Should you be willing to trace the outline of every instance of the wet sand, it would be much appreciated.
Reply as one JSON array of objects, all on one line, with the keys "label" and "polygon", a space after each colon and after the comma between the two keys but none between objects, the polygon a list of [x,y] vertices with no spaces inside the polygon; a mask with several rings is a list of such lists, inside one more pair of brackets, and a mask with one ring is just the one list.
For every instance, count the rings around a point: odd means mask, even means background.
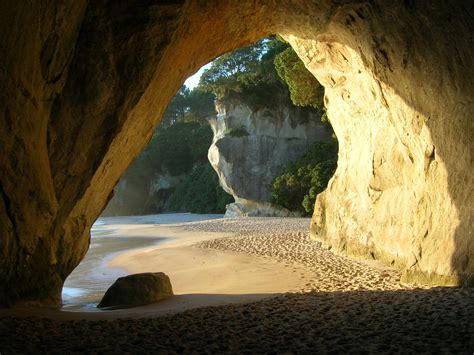
[{"label": "wet sand", "polygon": [[[102,318],[136,317],[137,311],[121,310],[105,312],[95,308],[106,290],[118,277],[133,273],[162,271],[170,276],[175,297],[149,307],[142,307],[138,312],[141,316],[152,316],[175,313],[198,307],[250,302],[270,297],[287,292],[298,292],[313,276],[303,265],[286,265],[273,258],[257,257],[253,255],[214,248],[203,248],[200,242],[211,239],[218,240],[235,234],[230,230],[213,230],[212,225],[226,223],[222,220],[180,224],[156,224],[143,217],[127,217],[104,220],[108,225],[97,227],[94,231],[91,247],[86,258],[68,279],[66,283],[66,293],[71,291],[73,285],[80,290],[88,290],[87,294],[67,300],[63,310],[80,312],[84,311],[101,313],[93,317]],[[305,229],[309,220],[300,219],[297,228]],[[60,314],[61,319],[75,318],[79,315]],[[180,220],[176,215],[172,220]],[[141,225],[146,220],[150,223]]]},{"label": "wet sand", "polygon": [[151,246],[165,242],[167,238],[157,238],[133,236],[127,237],[99,236],[94,236],[91,241],[91,245],[85,258],[67,279],[63,289],[63,309],[68,311],[85,309],[90,310],[94,310],[107,289],[117,278],[128,274],[127,270],[118,266],[113,268],[108,265],[111,260],[122,252]]},{"label": "wet sand", "polygon": [[102,217],[94,225],[91,231],[91,243],[85,258],[67,279],[63,289],[63,311],[98,311],[96,307],[105,292],[117,278],[129,274],[126,268],[121,265],[109,266],[111,260],[122,253],[150,247],[165,243],[171,239],[165,232],[159,234],[149,231],[155,229],[155,227],[180,222],[198,221],[222,218],[222,215],[201,215],[186,213],[175,213],[171,214],[116,217]]},{"label": "wet sand", "polygon": [[[124,253],[115,257],[108,265],[112,267],[126,269],[129,273],[161,271],[170,276],[175,295],[182,295],[180,304],[175,307],[174,311],[221,304],[249,302],[287,292],[299,292],[312,277],[312,272],[308,271],[303,265],[287,265],[275,259],[246,253],[237,253],[227,248],[204,248],[202,242],[211,239],[216,241],[226,238],[232,238],[235,234],[232,229],[215,229],[215,225],[229,224],[230,219],[159,226],[137,226],[138,229],[127,230],[127,233],[137,233],[141,235],[167,235],[173,238],[159,245]],[[306,229],[309,219],[298,219],[297,229]],[[161,311],[169,306],[158,304],[154,306],[155,311]],[[203,304],[203,294],[213,295]]]},{"label": "wet sand", "polygon": [[[434,288],[400,284],[398,271],[378,265],[368,264],[337,256],[322,248],[308,237],[308,220],[247,218],[243,219],[229,219],[162,226],[140,226],[121,228],[117,235],[125,235],[135,228],[136,235],[144,236],[165,234],[177,237],[167,243],[121,254],[110,261],[111,265],[123,267],[132,271],[144,264],[164,267],[174,252],[183,252],[180,264],[184,265],[197,255],[220,259],[225,255],[234,260],[232,270],[221,268],[221,275],[214,279],[214,283],[225,283],[225,276],[245,267],[244,259],[253,267],[261,263],[275,267],[272,279],[290,279],[300,285],[295,289],[267,294],[261,289],[251,296],[258,295],[264,299],[249,303],[242,294],[219,294],[219,290],[197,294],[183,294],[163,303],[161,310],[155,305],[122,311],[84,313],[80,312],[52,312],[22,313],[18,311],[0,311],[0,352],[5,353],[32,352],[95,352],[112,353],[131,352],[266,353],[273,352],[333,353],[362,352],[377,353],[410,352],[472,353],[474,349],[474,289]],[[186,297],[192,297],[192,307],[179,307],[179,303],[186,304]],[[190,271],[183,270],[173,277],[178,286],[180,277]],[[191,287],[192,278],[179,287]],[[213,286],[212,282],[206,283],[204,279],[200,285],[207,287]],[[199,307],[199,298],[202,305],[214,305],[211,307]],[[290,273],[283,275],[279,270],[286,270]],[[194,258],[194,266],[200,263]]]}]

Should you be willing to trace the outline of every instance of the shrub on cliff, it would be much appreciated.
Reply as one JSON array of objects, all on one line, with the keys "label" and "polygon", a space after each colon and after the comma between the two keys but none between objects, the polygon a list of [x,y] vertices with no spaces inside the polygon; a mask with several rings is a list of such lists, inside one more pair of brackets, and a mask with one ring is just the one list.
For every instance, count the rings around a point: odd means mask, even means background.
[{"label": "shrub on cliff", "polygon": [[239,127],[237,128],[231,128],[226,132],[226,136],[227,135],[234,138],[239,138],[244,137],[249,135],[249,134],[245,127]]},{"label": "shrub on cliff", "polygon": [[219,100],[231,99],[236,97],[244,101],[255,109],[284,102],[298,106],[302,106],[318,110],[325,121],[324,105],[323,101],[324,89],[316,79],[306,68],[304,64],[293,49],[285,41],[278,37],[268,37],[250,45],[225,54],[215,60],[209,69],[205,70],[201,77],[199,85],[200,90],[214,93]]},{"label": "shrub on cliff", "polygon": [[204,72],[200,79],[199,88],[204,91],[212,92],[220,101],[230,97],[238,97],[242,99],[253,106],[272,105],[273,102],[277,102],[282,100],[289,100],[288,92],[276,73],[273,61],[276,55],[288,47],[288,44],[271,37],[260,40],[253,44],[233,51],[225,54],[213,61],[211,67]]},{"label": "shrub on cliff", "polygon": [[263,39],[251,45],[237,49],[231,52],[225,54],[213,61],[211,67],[204,71],[200,79],[199,87],[203,90],[214,93],[221,100],[229,91],[242,92],[257,86],[261,83],[267,83],[275,80],[277,77],[273,67],[273,56],[285,48],[279,48],[284,44],[273,39]]},{"label": "shrub on cliff", "polygon": [[335,141],[330,143],[318,142],[313,143],[302,157],[292,164],[289,165],[282,174],[274,178],[272,185],[272,203],[290,210],[291,211],[298,211],[304,215],[308,215],[313,211],[316,198],[317,195],[325,189],[329,180],[333,175],[337,165],[337,144]]}]

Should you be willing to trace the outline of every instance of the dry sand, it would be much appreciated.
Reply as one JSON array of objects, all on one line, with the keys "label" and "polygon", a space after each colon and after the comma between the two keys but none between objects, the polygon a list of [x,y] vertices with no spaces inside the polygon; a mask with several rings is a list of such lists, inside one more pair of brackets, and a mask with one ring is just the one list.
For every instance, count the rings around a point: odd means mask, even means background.
[{"label": "dry sand", "polygon": [[[171,236],[175,238],[160,245],[121,254],[108,264],[113,267],[126,269],[130,273],[161,271],[170,276],[175,295],[180,295],[178,303],[171,300],[163,304],[155,304],[153,312],[175,311],[206,306],[255,301],[282,293],[300,291],[311,280],[313,273],[302,265],[288,265],[276,259],[257,256],[247,253],[238,253],[226,248],[205,248],[203,241],[211,239],[215,241],[223,239],[227,240],[236,234],[240,234],[243,229],[242,220],[220,220],[161,226],[139,226],[126,230],[120,226],[118,235],[124,233],[145,236]],[[308,229],[309,219],[295,219],[295,229],[300,230]],[[235,233],[238,224],[241,224],[240,232]]]},{"label": "dry sand", "polygon": [[[118,227],[117,234],[147,236],[175,236],[173,240],[160,246],[131,251],[116,257],[110,264],[126,268],[129,272],[164,271],[170,275],[177,296],[160,304],[128,310],[84,314],[79,312],[35,312],[43,318],[21,317],[21,312],[4,311],[0,313],[0,353],[33,352],[179,352],[237,353],[246,352],[428,352],[471,353],[474,349],[474,293],[472,289],[446,288],[428,288],[400,284],[398,272],[378,265],[370,265],[334,255],[308,238],[308,219],[240,218],[162,226],[139,225]],[[118,317],[137,318],[110,320]]]}]

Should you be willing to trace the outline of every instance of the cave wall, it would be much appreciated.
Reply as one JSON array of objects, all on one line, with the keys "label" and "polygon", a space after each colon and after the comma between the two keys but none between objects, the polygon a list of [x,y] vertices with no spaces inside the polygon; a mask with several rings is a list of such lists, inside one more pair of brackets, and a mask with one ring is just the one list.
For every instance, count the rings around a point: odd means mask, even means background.
[{"label": "cave wall", "polygon": [[63,1],[46,0],[35,2],[4,1],[0,3],[0,234],[0,306],[28,305],[59,306],[62,283],[87,252],[90,226],[105,206],[118,179],[149,139],[165,108],[186,77],[217,56],[276,32],[287,38],[310,69],[325,86],[329,117],[341,144],[339,165],[326,193],[318,198],[312,222],[312,235],[337,252],[381,258],[428,282],[456,284],[472,277],[474,267],[472,245],[473,168],[472,155],[473,72],[472,5],[458,0],[448,6],[442,1],[404,1],[384,7],[383,1],[254,1],[250,2],[230,1]]},{"label": "cave wall", "polygon": [[311,224],[311,236],[338,253],[380,260],[403,270],[403,281],[443,285],[472,284],[474,271],[473,209],[474,199],[473,156],[473,78],[472,67],[474,55],[473,37],[459,34],[472,32],[474,26],[466,13],[473,12],[473,7],[434,4],[407,3],[387,9],[377,4],[345,5],[333,13],[332,21],[325,31],[309,39],[292,34],[286,36],[312,72],[325,87],[325,100],[329,117],[340,144],[338,168],[326,191],[318,197]]},{"label": "cave wall", "polygon": [[[55,235],[56,218],[61,208],[56,197],[49,162],[47,143],[48,122],[53,100],[64,88],[86,5],[86,1],[79,1],[69,4],[57,4],[53,1],[35,2],[15,2],[2,1],[0,7],[0,206],[0,305],[20,303],[27,297],[32,303],[57,303],[62,283],[63,269],[73,269],[65,265],[60,265],[58,260],[61,256],[59,236]],[[83,255],[87,247],[78,245],[76,249]],[[87,233],[84,226],[78,233]],[[57,290],[53,296],[49,290]],[[43,284],[42,277],[47,281]]]},{"label": "cave wall", "polygon": [[0,5],[0,155],[2,168],[0,172],[0,233],[1,237],[0,284],[0,306],[27,305],[57,306],[61,304],[61,290],[64,280],[83,258],[88,248],[90,237],[90,227],[110,199],[112,189],[133,159],[147,143],[167,104],[187,77],[208,61],[225,52],[260,39],[267,33],[254,23],[262,22],[261,15],[253,13],[253,6],[240,5],[237,11],[234,3],[167,1],[74,1],[58,2],[52,0],[26,4],[14,1],[3,1]]}]

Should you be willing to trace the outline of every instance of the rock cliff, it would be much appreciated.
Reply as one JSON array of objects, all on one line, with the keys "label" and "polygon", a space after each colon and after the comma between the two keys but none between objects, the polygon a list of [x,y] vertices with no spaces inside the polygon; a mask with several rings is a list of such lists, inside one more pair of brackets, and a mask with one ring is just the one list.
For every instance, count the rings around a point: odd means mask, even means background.
[{"label": "rock cliff", "polygon": [[287,38],[313,74],[325,86],[328,115],[340,144],[338,169],[326,192],[318,197],[312,223],[312,235],[337,252],[379,258],[404,270],[408,280],[416,279],[435,284],[459,284],[472,282],[474,271],[473,235],[474,171],[473,147],[474,77],[473,8],[471,2],[431,0],[388,2],[279,0],[233,1],[115,1],[23,2],[8,0],[0,2],[0,306],[30,305],[59,306],[62,284],[70,272],[80,263],[88,248],[90,226],[106,205],[114,185],[148,140],[169,101],[188,76],[214,57],[277,32]]},{"label": "rock cliff", "polygon": [[256,108],[246,103],[244,99],[231,98],[221,101],[216,105],[217,117],[209,121],[214,133],[214,138],[208,154],[209,161],[218,174],[220,182],[224,189],[234,197],[235,203],[227,205],[226,216],[287,216],[292,214],[287,210],[276,208],[270,204],[272,179],[276,176],[292,161],[304,154],[310,144],[317,140],[328,140],[332,132],[328,125],[321,123],[319,113],[313,110],[295,108],[287,99],[278,99],[275,103]]}]

